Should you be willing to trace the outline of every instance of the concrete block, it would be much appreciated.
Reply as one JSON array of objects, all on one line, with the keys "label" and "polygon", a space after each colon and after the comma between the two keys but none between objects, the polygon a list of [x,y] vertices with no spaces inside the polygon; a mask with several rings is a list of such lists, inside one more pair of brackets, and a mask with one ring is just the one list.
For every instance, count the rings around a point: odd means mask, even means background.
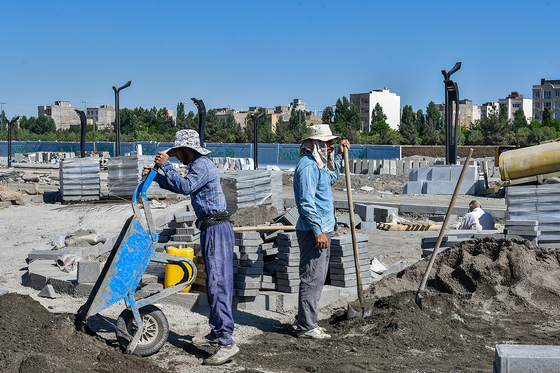
[{"label": "concrete block", "polygon": [[235,289],[235,292],[236,296],[243,297],[257,297],[259,294],[259,289]]},{"label": "concrete block", "polygon": [[417,175],[415,180],[411,180],[414,181],[420,181],[431,180],[431,176],[432,168],[431,168],[425,167],[427,168],[420,168],[416,169]]},{"label": "concrete block", "polygon": [[272,282],[270,283],[266,282],[262,282],[261,285],[260,290],[276,290],[277,285],[276,282],[272,283]]},{"label": "concrete block", "polygon": [[263,267],[249,267],[245,266],[243,267],[239,267],[238,272],[239,270],[239,274],[257,274],[262,275],[263,271]]},{"label": "concrete block", "polygon": [[101,270],[101,266],[99,261],[95,260],[93,261],[81,260],[78,262],[77,275],[77,279],[78,283],[94,283],[96,282]]},{"label": "concrete block", "polygon": [[[350,227],[350,217],[349,213],[345,213],[337,217],[337,224],[341,224],[347,227]],[[359,215],[355,213],[354,214],[354,226],[357,226],[361,221],[361,219]]]},{"label": "concrete block", "polygon": [[[478,178],[479,170],[478,166],[468,166],[464,177],[464,181],[462,182],[467,182],[472,183],[476,182],[480,179]],[[462,171],[463,166],[450,166],[450,181],[458,181],[459,178]]]},{"label": "concrete block", "polygon": [[51,260],[56,261],[58,257],[68,254],[69,254],[69,250],[32,250],[28,255],[28,259],[31,260]]},{"label": "concrete block", "polygon": [[8,290],[0,290],[0,296],[10,293],[9,292]]},{"label": "concrete block", "polygon": [[560,346],[544,345],[507,345],[496,345],[496,350],[494,364],[494,373],[515,373],[538,372],[556,372],[560,371]]},{"label": "concrete block", "polygon": [[238,239],[256,240],[261,239],[261,238],[260,234],[256,231],[248,231],[246,232],[235,232],[235,238]]},{"label": "concrete block", "polygon": [[141,290],[144,291],[151,292],[155,292],[163,290],[163,284],[157,283],[150,283],[143,286],[142,286]]},{"label": "concrete block", "polygon": [[299,286],[300,280],[299,278],[295,279],[288,279],[278,278],[277,281],[277,286],[283,286],[292,287]]},{"label": "concrete block", "polygon": [[413,182],[414,181],[419,181],[418,178],[418,170],[417,168],[415,169],[410,169],[409,172],[409,181]]},{"label": "concrete block", "polygon": [[291,253],[299,253],[300,251],[299,246],[285,246],[279,245],[278,248],[278,252]]},{"label": "concrete block", "polygon": [[365,230],[375,230],[377,225],[378,224],[374,221],[365,221],[361,220],[363,221],[358,225],[358,229]]},{"label": "concrete block", "polygon": [[238,251],[242,253],[259,254],[261,253],[261,247],[257,245],[258,246],[249,246],[241,245],[243,246],[238,246]]},{"label": "concrete block", "polygon": [[[299,293],[299,285],[295,286],[286,286],[278,284],[277,285],[277,289],[279,292],[290,293]],[[289,309],[293,309],[297,307],[297,300],[295,306],[295,307],[286,308]],[[284,302],[284,307],[286,307],[286,305]]]},{"label": "concrete block", "polygon": [[259,235],[258,239],[242,239],[236,238],[235,241],[235,245],[244,246],[258,246],[263,243],[263,240],[262,240]]},{"label": "concrete block", "polygon": [[262,279],[262,274],[237,274],[234,276],[234,280],[240,282],[260,282]]},{"label": "concrete block", "polygon": [[290,272],[292,273],[286,272],[277,272],[276,277],[277,275],[277,279],[284,279],[291,280],[298,279],[300,278],[299,273],[300,272]]},{"label": "concrete block", "polygon": [[278,246],[293,247],[299,247],[299,243],[297,239],[298,238],[290,239],[284,239],[278,238],[277,241]]},{"label": "concrete block", "polygon": [[194,211],[189,211],[187,212],[179,212],[174,214],[175,221],[178,223],[187,222],[193,222],[197,219]]},{"label": "concrete block", "polygon": [[299,264],[296,266],[282,266],[278,264],[276,268],[276,273],[277,277],[280,273],[299,273]]},{"label": "concrete block", "polygon": [[234,288],[239,289],[260,289],[261,284],[260,280],[259,282],[244,282],[234,281]]},{"label": "concrete block", "polygon": [[403,187],[403,194],[422,194],[423,186],[423,185],[425,181],[405,181]]},{"label": "concrete block", "polygon": [[369,205],[364,203],[354,203],[354,212],[359,215],[362,221],[370,222],[374,221],[374,211],[375,207],[373,205]]},{"label": "concrete block", "polygon": [[277,258],[280,260],[285,260],[290,261],[295,260],[299,261],[300,257],[300,253],[299,252],[293,253],[285,253],[281,252],[277,254]]},{"label": "concrete block", "polygon": [[[331,245],[342,245],[352,243],[352,236],[350,235],[341,235],[343,236],[332,237],[331,240]],[[356,237],[357,242],[367,241],[369,240],[369,236],[365,234],[357,234]]]},{"label": "concrete block", "polygon": [[277,271],[280,270],[280,267],[295,267],[299,266],[300,260],[298,259],[294,259],[286,260],[281,259],[277,260]]},{"label": "concrete block", "polygon": [[57,298],[57,295],[52,285],[50,284],[49,284],[45,286],[38,295],[38,296],[46,298],[54,299]]}]

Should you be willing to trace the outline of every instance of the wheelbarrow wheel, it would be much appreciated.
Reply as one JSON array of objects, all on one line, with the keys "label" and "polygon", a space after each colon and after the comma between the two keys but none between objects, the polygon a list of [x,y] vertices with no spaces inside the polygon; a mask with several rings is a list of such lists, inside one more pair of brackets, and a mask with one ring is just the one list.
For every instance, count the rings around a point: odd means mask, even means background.
[{"label": "wheelbarrow wheel", "polygon": [[[138,344],[133,352],[142,356],[149,356],[158,352],[163,346],[168,339],[169,331],[169,327],[167,319],[162,311],[157,307],[153,305],[148,305],[139,309],[144,329],[142,333]],[[120,330],[127,331],[132,337],[136,332],[138,327],[131,310],[126,308],[119,316],[117,320],[117,327],[116,336],[118,342],[125,351],[130,341]]]}]

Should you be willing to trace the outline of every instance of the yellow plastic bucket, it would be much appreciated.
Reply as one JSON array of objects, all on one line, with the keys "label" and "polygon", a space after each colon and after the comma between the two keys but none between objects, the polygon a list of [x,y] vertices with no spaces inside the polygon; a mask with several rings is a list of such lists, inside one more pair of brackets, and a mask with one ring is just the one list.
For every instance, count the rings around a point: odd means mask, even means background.
[{"label": "yellow plastic bucket", "polygon": [[[165,271],[164,287],[166,288],[175,285],[180,282],[184,275],[184,271],[179,265],[173,264],[166,264]],[[194,257],[194,249],[190,247],[184,248],[180,245],[179,248],[173,247],[168,247],[166,251],[167,254],[176,255],[186,257],[192,261]],[[191,290],[191,286],[189,286],[180,292],[188,292]],[[185,263],[189,271],[189,279],[192,274],[189,266]]]}]

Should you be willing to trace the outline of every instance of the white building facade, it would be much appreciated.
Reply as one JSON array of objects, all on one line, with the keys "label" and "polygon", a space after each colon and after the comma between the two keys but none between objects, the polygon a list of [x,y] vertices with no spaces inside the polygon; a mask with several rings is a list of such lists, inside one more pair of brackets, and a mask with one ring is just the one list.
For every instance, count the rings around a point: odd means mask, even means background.
[{"label": "white building facade", "polygon": [[352,106],[358,107],[361,118],[361,131],[369,131],[371,126],[372,112],[378,102],[382,108],[383,112],[387,117],[387,123],[391,129],[398,130],[400,124],[401,110],[400,96],[392,93],[386,88],[371,91],[366,93],[350,94],[350,102]]},{"label": "white building facade", "polygon": [[522,107],[524,114],[529,124],[533,117],[533,104],[532,100],[524,97],[524,95],[520,94],[516,91],[512,91],[505,99],[499,99],[498,104],[499,102],[500,108],[503,104],[507,109],[508,117],[507,115],[508,120],[513,120],[516,112]]}]

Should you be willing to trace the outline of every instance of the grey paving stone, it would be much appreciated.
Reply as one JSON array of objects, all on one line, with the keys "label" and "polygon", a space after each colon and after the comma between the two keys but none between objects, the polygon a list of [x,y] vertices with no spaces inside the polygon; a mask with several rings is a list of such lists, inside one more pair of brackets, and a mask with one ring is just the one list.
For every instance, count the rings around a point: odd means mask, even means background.
[{"label": "grey paving stone", "polygon": [[377,229],[377,222],[373,221],[362,221],[358,226],[357,228],[361,230],[373,230]]},{"label": "grey paving stone", "polygon": [[163,284],[157,283],[150,283],[145,285],[140,288],[144,291],[151,291],[149,292],[155,291],[155,292],[163,290],[164,287]]},{"label": "grey paving stone", "polygon": [[239,274],[258,274],[262,275],[263,271],[263,267],[238,267]]},{"label": "grey paving stone", "polygon": [[236,295],[242,297],[255,297],[259,295],[259,289],[235,289]]},{"label": "grey paving stone", "polygon": [[254,254],[261,253],[261,247],[259,246],[239,246],[239,251],[242,253],[252,253]]},{"label": "grey paving stone", "polygon": [[256,231],[245,231],[241,232],[235,232],[235,238],[238,239],[256,240],[261,239],[261,235]]},{"label": "grey paving stone", "polygon": [[260,281],[256,282],[248,282],[244,281],[242,282],[238,281],[234,281],[234,288],[239,289],[260,289],[261,285],[261,283]]},{"label": "grey paving stone", "polygon": [[372,222],[374,219],[374,211],[375,207],[373,205],[369,205],[364,203],[354,203],[354,212],[359,215],[362,220],[362,222],[366,221],[367,222]]},{"label": "grey paving stone", "polygon": [[279,267],[299,267],[300,260],[298,259],[294,259],[292,260],[277,260],[278,266]]},{"label": "grey paving stone", "polygon": [[51,284],[47,284],[39,293],[38,296],[46,298],[54,299],[58,297],[52,285]]},{"label": "grey paving stone", "polygon": [[279,292],[292,293],[299,293],[299,285],[295,286],[288,286],[277,284],[277,289]]},{"label": "grey paving stone", "polygon": [[278,278],[277,281],[277,285],[280,286],[286,286],[291,287],[298,286],[300,282],[300,280],[299,278],[295,279],[290,279]]},{"label": "grey paving stone", "polygon": [[293,252],[287,253],[283,252],[279,252],[276,257],[280,260],[285,260],[290,261],[297,260],[299,264],[300,254],[299,252]]},{"label": "grey paving stone", "polygon": [[8,290],[0,290],[0,296],[10,293],[9,292]]},{"label": "grey paving stone", "polygon": [[276,276],[278,280],[279,279],[289,279],[287,280],[299,279],[299,272],[277,272]]},{"label": "grey paving stone", "polygon": [[69,254],[69,250],[32,250],[28,255],[28,259],[31,260],[38,260],[36,259],[45,260],[51,260],[56,261],[57,258],[64,255]]},{"label": "grey paving stone", "polygon": [[498,344],[495,349],[494,372],[499,373],[515,373],[538,372],[560,372],[560,346],[546,345],[512,345]]},{"label": "grey paving stone", "polygon": [[78,261],[77,275],[77,279],[78,283],[95,283],[101,271],[101,266],[98,260],[91,261],[83,260]]},{"label": "grey paving stone", "polygon": [[234,276],[234,280],[240,282],[247,282],[245,281],[252,282],[260,282],[262,279],[262,274],[238,274]]}]

